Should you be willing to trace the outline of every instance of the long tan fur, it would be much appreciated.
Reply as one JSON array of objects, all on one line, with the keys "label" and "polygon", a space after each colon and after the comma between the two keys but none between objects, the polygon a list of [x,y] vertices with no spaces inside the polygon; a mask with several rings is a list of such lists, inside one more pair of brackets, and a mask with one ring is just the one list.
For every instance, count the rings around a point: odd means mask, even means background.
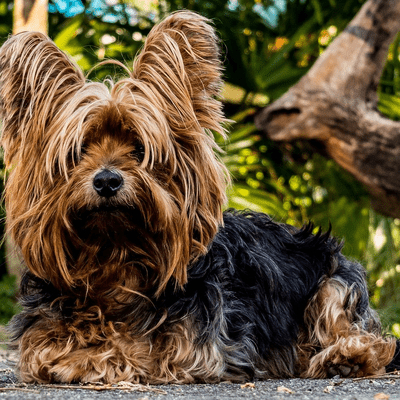
[{"label": "long tan fur", "polygon": [[[9,38],[0,50],[0,106],[2,122],[1,140],[7,165],[6,202],[8,232],[20,249],[29,272],[21,283],[23,311],[10,322],[14,345],[20,350],[19,375],[25,382],[104,382],[185,383],[301,376],[315,378],[326,377],[337,370],[347,376],[378,374],[388,365],[395,351],[396,341],[382,336],[379,321],[368,307],[358,307],[365,315],[356,314],[360,292],[368,302],[361,265],[339,263],[340,249],[328,235],[311,235],[311,227],[300,231],[274,223],[261,214],[226,212],[224,225],[222,210],[230,177],[218,158],[214,134],[224,135],[225,121],[218,98],[222,84],[219,43],[208,19],[184,10],[171,15],[152,28],[142,50],[124,79],[102,83],[87,81],[80,69],[46,35],[26,32]],[[307,300],[299,285],[285,289],[283,282],[297,272],[305,287],[310,286]],[[341,270],[349,274],[349,282],[360,281],[359,291],[339,278]],[[282,240],[280,255],[267,251]],[[96,184],[107,176],[108,193]],[[293,298],[305,303],[297,308]],[[278,330],[283,340],[273,340]],[[278,269],[289,260],[295,264]],[[188,267],[192,276],[188,283]]]},{"label": "long tan fur", "polygon": [[378,375],[385,372],[385,367],[392,360],[395,350],[396,344],[393,338],[382,336],[382,330],[378,319],[371,316],[371,320],[357,319],[356,307],[358,299],[356,292],[350,288],[340,278],[330,278],[323,282],[313,299],[309,302],[305,311],[304,319],[306,329],[300,333],[298,345],[298,368],[304,378],[325,378],[336,375],[353,376],[369,376]]},{"label": "long tan fur", "polygon": [[[70,222],[70,214],[88,206],[95,207],[97,201],[90,192],[92,175],[101,167],[113,165],[114,160],[125,161],[122,170],[127,187],[118,200],[130,205],[135,204],[145,216],[151,235],[158,234],[163,244],[155,246],[150,239],[139,248],[134,246],[130,249],[141,254],[141,263],[157,272],[157,285],[159,294],[172,276],[180,286],[187,281],[186,269],[189,262],[204,253],[222,221],[222,209],[228,177],[225,169],[213,153],[213,131],[223,135],[221,103],[213,98],[219,95],[221,84],[218,41],[206,18],[187,12],[179,12],[167,18],[151,31],[129,77],[110,85],[86,81],[78,66],[56,47],[50,39],[39,33],[23,33],[10,38],[0,50],[0,93],[3,124],[2,143],[9,172],[6,194],[8,231],[21,249],[28,268],[39,277],[50,280],[58,288],[84,287],[88,291],[101,288],[103,284],[117,278],[116,286],[124,279],[124,272],[116,266],[132,262],[125,251],[117,249],[104,260],[96,260],[101,243],[91,243],[84,254],[75,255],[73,243],[79,241]],[[141,162],[129,156],[135,141],[150,150]],[[117,148],[112,138],[118,130],[120,139]],[[88,157],[80,153],[83,144],[87,147]],[[81,158],[80,163],[75,165],[74,157]],[[100,267],[106,263],[107,269]]]}]

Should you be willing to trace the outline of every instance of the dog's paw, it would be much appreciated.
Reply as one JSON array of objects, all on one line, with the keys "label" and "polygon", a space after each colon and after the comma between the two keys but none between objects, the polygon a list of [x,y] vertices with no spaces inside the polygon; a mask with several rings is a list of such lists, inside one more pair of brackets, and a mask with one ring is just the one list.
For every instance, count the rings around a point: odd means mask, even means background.
[{"label": "dog's paw", "polygon": [[310,378],[330,378],[338,375],[344,378],[370,376],[379,375],[385,372],[385,367],[393,357],[394,348],[394,344],[393,340],[365,333],[361,335],[354,335],[346,337],[340,337],[334,344],[323,349],[312,357],[307,372],[303,375]]},{"label": "dog's paw", "polygon": [[342,378],[358,377],[357,373],[360,371],[360,365],[358,364],[351,365],[345,364],[338,364],[328,363],[327,368],[327,374],[329,378],[338,376]]}]

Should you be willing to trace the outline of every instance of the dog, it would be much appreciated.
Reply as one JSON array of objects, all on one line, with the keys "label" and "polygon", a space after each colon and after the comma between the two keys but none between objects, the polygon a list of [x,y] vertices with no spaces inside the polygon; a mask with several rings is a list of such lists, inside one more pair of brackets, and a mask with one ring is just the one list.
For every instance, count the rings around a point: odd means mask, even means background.
[{"label": "dog", "polygon": [[152,28],[131,70],[124,66],[128,76],[116,82],[88,82],[79,67],[44,34],[27,32],[9,38],[0,50],[0,104],[2,120],[1,140],[8,172],[5,193],[8,231],[22,255],[27,270],[20,285],[22,312],[14,317],[9,325],[13,344],[19,351],[18,375],[23,382],[137,382],[155,384],[233,381],[289,377],[324,378],[339,374],[344,377],[377,375],[400,365],[396,340],[383,334],[378,315],[370,308],[364,268],[341,255],[341,244],[328,233],[314,233],[310,224],[300,229],[273,221],[268,215],[246,211],[223,210],[230,177],[220,160],[214,134],[225,136],[226,122],[219,99],[222,77],[219,42],[209,19],[183,10],[172,14]]}]

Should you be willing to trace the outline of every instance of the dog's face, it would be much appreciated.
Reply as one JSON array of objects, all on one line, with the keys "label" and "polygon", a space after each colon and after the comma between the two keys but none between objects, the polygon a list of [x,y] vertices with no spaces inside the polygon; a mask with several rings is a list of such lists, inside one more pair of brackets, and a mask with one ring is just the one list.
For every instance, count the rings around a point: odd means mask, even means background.
[{"label": "dog's face", "polygon": [[216,147],[211,130],[223,134],[221,105],[215,98],[221,86],[219,55],[215,34],[204,18],[189,12],[180,12],[172,15],[152,29],[129,77],[112,84],[87,82],[79,68],[46,37],[37,33],[23,33],[10,38],[0,50],[0,94],[2,118],[2,143],[9,172],[6,188],[6,204],[9,231],[20,248],[29,269],[41,278],[49,280],[58,288],[85,287],[85,291],[105,289],[114,282],[142,280],[141,285],[152,285],[159,294],[172,276],[179,285],[185,284],[188,263],[205,251],[222,221],[222,207],[228,178],[225,169],[213,154]]}]

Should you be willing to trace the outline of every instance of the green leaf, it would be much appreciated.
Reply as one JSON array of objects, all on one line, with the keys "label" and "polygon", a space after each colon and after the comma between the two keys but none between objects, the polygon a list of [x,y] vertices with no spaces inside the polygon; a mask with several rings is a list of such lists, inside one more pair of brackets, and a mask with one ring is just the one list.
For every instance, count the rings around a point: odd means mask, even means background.
[{"label": "green leaf", "polygon": [[400,118],[400,98],[394,95],[380,92],[379,94],[379,98],[378,109],[384,114],[390,118],[395,120],[399,120]]},{"label": "green leaf", "polygon": [[315,11],[315,15],[318,22],[321,26],[323,23],[323,18],[321,5],[319,1],[317,0],[311,0],[311,2],[313,6]]},{"label": "green leaf", "polygon": [[55,44],[60,48],[64,50],[69,52],[71,55],[75,54],[81,50],[81,49],[73,46],[69,46],[70,41],[75,37],[80,27],[82,22],[79,16],[71,20],[72,22],[67,25],[54,39]]},{"label": "green leaf", "polygon": [[229,193],[229,206],[238,209],[247,209],[268,214],[273,216],[278,219],[282,219],[286,217],[286,212],[283,208],[282,205],[277,196],[257,189],[250,188],[249,186],[238,184],[234,184]]}]

